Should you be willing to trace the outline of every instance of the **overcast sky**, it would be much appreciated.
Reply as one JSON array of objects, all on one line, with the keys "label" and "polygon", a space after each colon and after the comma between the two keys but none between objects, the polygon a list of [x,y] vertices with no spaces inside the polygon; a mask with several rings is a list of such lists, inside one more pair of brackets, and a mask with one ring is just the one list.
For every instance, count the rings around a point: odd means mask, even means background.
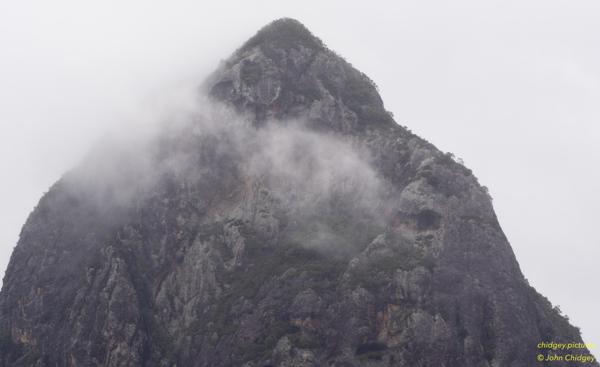
[{"label": "overcast sky", "polygon": [[0,264],[3,273],[21,227],[43,193],[67,170],[80,160],[94,141],[111,129],[134,132],[144,128],[143,121],[176,92],[199,84],[204,76],[262,26],[278,17],[296,17],[333,49],[377,82],[388,110],[392,111],[397,121],[434,144],[461,157],[492,194],[499,220],[530,283],[562,309],[583,332],[585,342],[600,344],[600,298],[598,294],[600,242],[597,230],[600,207],[600,145],[600,1],[505,1],[391,1],[387,2],[313,1],[211,1],[209,5],[199,1],[0,1]]}]

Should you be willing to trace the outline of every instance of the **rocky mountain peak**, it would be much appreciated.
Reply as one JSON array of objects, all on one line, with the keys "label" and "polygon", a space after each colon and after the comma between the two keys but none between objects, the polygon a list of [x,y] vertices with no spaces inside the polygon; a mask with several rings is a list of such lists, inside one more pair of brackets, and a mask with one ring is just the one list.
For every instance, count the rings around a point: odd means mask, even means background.
[{"label": "rocky mountain peak", "polygon": [[319,38],[315,36],[299,21],[291,18],[282,18],[272,22],[261,29],[240,48],[241,52],[250,48],[257,46],[265,47],[267,45],[283,49],[289,49],[303,47],[315,50],[321,50],[325,48],[324,44]]},{"label": "rocky mountain peak", "polygon": [[[489,195],[469,169],[397,124],[385,110],[373,81],[315,39],[299,22],[284,18],[266,27],[239,49],[209,79],[205,86],[212,98],[234,108],[213,114],[213,103],[204,104],[208,117],[196,116],[181,129],[167,130],[143,146],[105,147],[99,162],[91,156],[49,189],[27,220],[9,263],[0,295],[0,367],[101,366],[226,367],[360,367],[430,366],[499,367],[543,366],[535,360],[539,353],[565,354],[569,351],[540,351],[540,342],[581,343],[579,331],[527,283],[497,220]],[[552,362],[557,367],[574,366],[567,360]]]},{"label": "rocky mountain peak", "polygon": [[256,124],[260,124],[270,119],[283,120],[293,118],[301,118],[315,127],[350,132],[360,131],[392,124],[393,120],[385,109],[375,83],[368,77],[325,46],[321,40],[314,36],[299,22],[286,18],[275,21],[261,30],[230,57],[209,80],[209,93],[218,99],[235,106],[238,110],[253,113]]}]

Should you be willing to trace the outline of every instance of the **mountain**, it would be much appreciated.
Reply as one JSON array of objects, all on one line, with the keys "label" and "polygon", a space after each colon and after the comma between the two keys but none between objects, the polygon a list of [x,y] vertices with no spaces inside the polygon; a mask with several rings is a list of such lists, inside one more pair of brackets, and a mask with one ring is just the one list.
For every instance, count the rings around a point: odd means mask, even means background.
[{"label": "mountain", "polygon": [[[282,18],[266,26],[244,44],[202,84],[197,109],[182,123],[170,124],[149,140],[98,148],[50,188],[26,221],[6,272],[0,298],[0,358],[3,366],[323,366],[346,367],[369,366],[525,367],[547,365],[536,360],[537,354],[589,354],[587,349],[550,351],[537,346],[540,342],[582,343],[579,331],[526,281],[495,215],[489,195],[469,169],[397,123],[385,108],[373,81],[327,47],[296,20]],[[574,366],[577,362],[553,361],[552,366]]]}]

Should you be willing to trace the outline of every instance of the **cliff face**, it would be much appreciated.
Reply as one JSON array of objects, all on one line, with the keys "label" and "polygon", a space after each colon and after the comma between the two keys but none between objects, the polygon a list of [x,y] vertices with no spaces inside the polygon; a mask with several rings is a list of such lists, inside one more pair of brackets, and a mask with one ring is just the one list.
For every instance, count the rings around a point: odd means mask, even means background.
[{"label": "cliff face", "polygon": [[[49,189],[26,222],[8,267],[0,297],[0,356],[4,366],[478,366],[543,366],[536,359],[540,341],[581,342],[579,331],[557,312],[548,301],[528,285],[495,216],[489,196],[469,170],[393,121],[371,80],[334,53],[295,20],[283,19],[268,25],[246,43],[209,78],[204,87],[212,102],[235,111],[213,113],[157,137],[140,148],[93,155]],[[573,366],[566,362],[551,362],[556,366]]]}]

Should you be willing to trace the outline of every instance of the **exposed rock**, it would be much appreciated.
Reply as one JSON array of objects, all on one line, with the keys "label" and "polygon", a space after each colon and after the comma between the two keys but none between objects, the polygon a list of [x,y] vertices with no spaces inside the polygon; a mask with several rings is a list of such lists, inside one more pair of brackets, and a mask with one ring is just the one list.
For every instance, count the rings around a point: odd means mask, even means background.
[{"label": "exposed rock", "polygon": [[[542,366],[536,360],[540,341],[581,342],[580,333],[528,284],[499,225],[488,194],[468,169],[397,124],[386,110],[373,82],[329,49],[298,22],[283,18],[264,28],[229,58],[207,81],[204,88],[214,101],[230,107],[253,122],[238,132],[225,125],[204,130],[193,124],[153,140],[143,161],[109,157],[106,170],[91,159],[61,179],[44,196],[28,219],[11,259],[0,295],[0,358],[3,366],[336,366],[459,366],[463,367]],[[565,362],[553,362],[553,366],[573,366]]]}]

